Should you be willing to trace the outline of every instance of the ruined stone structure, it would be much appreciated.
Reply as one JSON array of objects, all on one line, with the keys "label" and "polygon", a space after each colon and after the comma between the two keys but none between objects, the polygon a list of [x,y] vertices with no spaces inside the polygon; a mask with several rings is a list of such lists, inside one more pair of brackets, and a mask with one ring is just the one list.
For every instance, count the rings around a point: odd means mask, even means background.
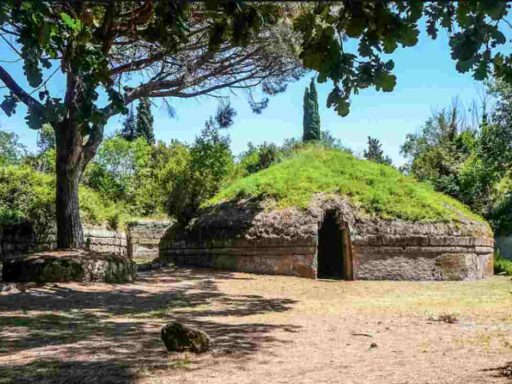
[{"label": "ruined stone structure", "polygon": [[484,278],[493,274],[493,234],[486,223],[466,219],[443,223],[420,223],[397,220],[384,220],[358,212],[339,196],[316,195],[308,209],[289,208],[277,210],[247,201],[221,204],[207,209],[185,228],[172,227],[162,239],[160,246],[160,260],[181,265],[190,265],[257,273],[291,275],[314,278],[375,279],[406,280],[468,280]]},{"label": "ruined stone structure", "polygon": [[158,257],[158,245],[170,222],[159,222],[145,221],[128,225],[127,231],[115,231],[97,227],[84,226],[85,250],[48,252],[56,247],[55,234],[50,232],[44,236],[34,233],[30,223],[0,226],[0,261],[2,265],[1,274],[4,281],[34,281],[39,282],[62,281],[91,281],[124,282],[133,280],[136,269],[134,260],[138,262],[149,262]]},{"label": "ruined stone structure", "polygon": [[[170,225],[169,221],[143,221],[129,224],[126,231],[116,231],[98,227],[84,226],[85,248],[94,252],[111,254],[121,256],[127,256],[131,259],[149,262],[158,257],[158,243]],[[0,261],[8,257],[26,253],[32,251],[42,251],[54,249],[56,245],[56,238],[54,232],[42,237],[34,232],[30,224],[25,222],[21,224],[0,226]]]},{"label": "ruined stone structure", "polygon": [[128,224],[127,229],[126,236],[128,240],[128,255],[131,259],[139,261],[150,262],[159,256],[159,244],[161,239],[171,224],[171,221],[141,221]]},{"label": "ruined stone structure", "polygon": [[[45,236],[41,236],[35,233],[29,223],[25,222],[20,224],[0,226],[0,261],[11,256],[22,254],[31,251],[42,251],[56,248],[56,238],[55,234],[51,232]],[[115,231],[97,227],[85,226],[84,231],[85,245],[88,250],[100,253],[109,253],[117,255],[126,256],[128,252],[127,235],[121,231]]]}]

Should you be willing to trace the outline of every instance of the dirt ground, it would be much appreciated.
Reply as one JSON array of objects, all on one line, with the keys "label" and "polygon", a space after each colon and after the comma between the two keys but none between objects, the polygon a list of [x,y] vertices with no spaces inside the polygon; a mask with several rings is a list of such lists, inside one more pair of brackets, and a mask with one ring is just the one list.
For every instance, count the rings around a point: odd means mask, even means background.
[{"label": "dirt ground", "polygon": [[[317,281],[292,277],[264,276],[203,270],[168,270],[144,272],[135,284],[118,285],[70,283],[27,288],[25,292],[0,294],[0,383],[212,383],[224,384],[275,383],[391,383],[395,384],[512,383],[512,283],[509,278],[500,277],[474,282],[411,282]],[[213,339],[213,350],[202,355],[167,353],[158,337],[161,326],[172,318],[207,331]],[[440,320],[455,318],[455,324]]]}]

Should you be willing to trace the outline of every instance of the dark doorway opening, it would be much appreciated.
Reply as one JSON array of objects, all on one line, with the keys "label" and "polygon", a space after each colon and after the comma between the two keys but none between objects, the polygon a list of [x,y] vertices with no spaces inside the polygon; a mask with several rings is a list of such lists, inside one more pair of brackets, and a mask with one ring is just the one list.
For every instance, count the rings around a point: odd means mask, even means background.
[{"label": "dark doorway opening", "polygon": [[336,216],[334,211],[327,211],[318,233],[318,249],[317,260],[318,264],[317,275],[318,278],[328,278],[341,279],[345,277],[344,268],[345,261],[344,258],[344,240],[343,231],[337,221]]}]

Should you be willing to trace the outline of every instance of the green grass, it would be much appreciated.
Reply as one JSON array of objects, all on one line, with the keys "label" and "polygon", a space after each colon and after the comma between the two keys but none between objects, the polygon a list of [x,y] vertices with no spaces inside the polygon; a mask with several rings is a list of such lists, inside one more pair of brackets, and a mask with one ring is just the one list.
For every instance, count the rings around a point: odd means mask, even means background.
[{"label": "green grass", "polygon": [[337,193],[347,197],[352,204],[365,212],[385,219],[396,218],[407,220],[427,222],[446,221],[465,219],[484,221],[481,217],[473,213],[465,206],[451,197],[434,191],[431,186],[404,175],[392,167],[358,159],[349,153],[316,146],[308,146],[283,161],[264,170],[234,182],[208,201],[206,205],[213,205],[226,201],[255,197],[275,200],[278,208],[293,207],[307,208],[313,195],[318,192]]}]

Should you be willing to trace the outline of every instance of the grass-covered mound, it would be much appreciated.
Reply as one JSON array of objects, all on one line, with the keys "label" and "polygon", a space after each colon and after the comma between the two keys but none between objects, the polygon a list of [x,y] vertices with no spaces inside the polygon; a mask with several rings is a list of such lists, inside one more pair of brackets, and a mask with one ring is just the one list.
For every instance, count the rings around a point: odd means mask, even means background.
[{"label": "grass-covered mound", "polygon": [[396,218],[407,220],[429,222],[468,219],[483,221],[481,217],[471,212],[466,206],[452,198],[441,193],[435,192],[431,186],[404,175],[392,167],[358,159],[349,153],[317,146],[307,146],[281,162],[257,173],[236,181],[221,191],[206,204],[213,205],[221,202],[253,197],[274,199],[279,208],[296,206],[302,208],[307,207],[315,193],[337,193],[348,198],[351,204],[365,212],[385,219]]}]

